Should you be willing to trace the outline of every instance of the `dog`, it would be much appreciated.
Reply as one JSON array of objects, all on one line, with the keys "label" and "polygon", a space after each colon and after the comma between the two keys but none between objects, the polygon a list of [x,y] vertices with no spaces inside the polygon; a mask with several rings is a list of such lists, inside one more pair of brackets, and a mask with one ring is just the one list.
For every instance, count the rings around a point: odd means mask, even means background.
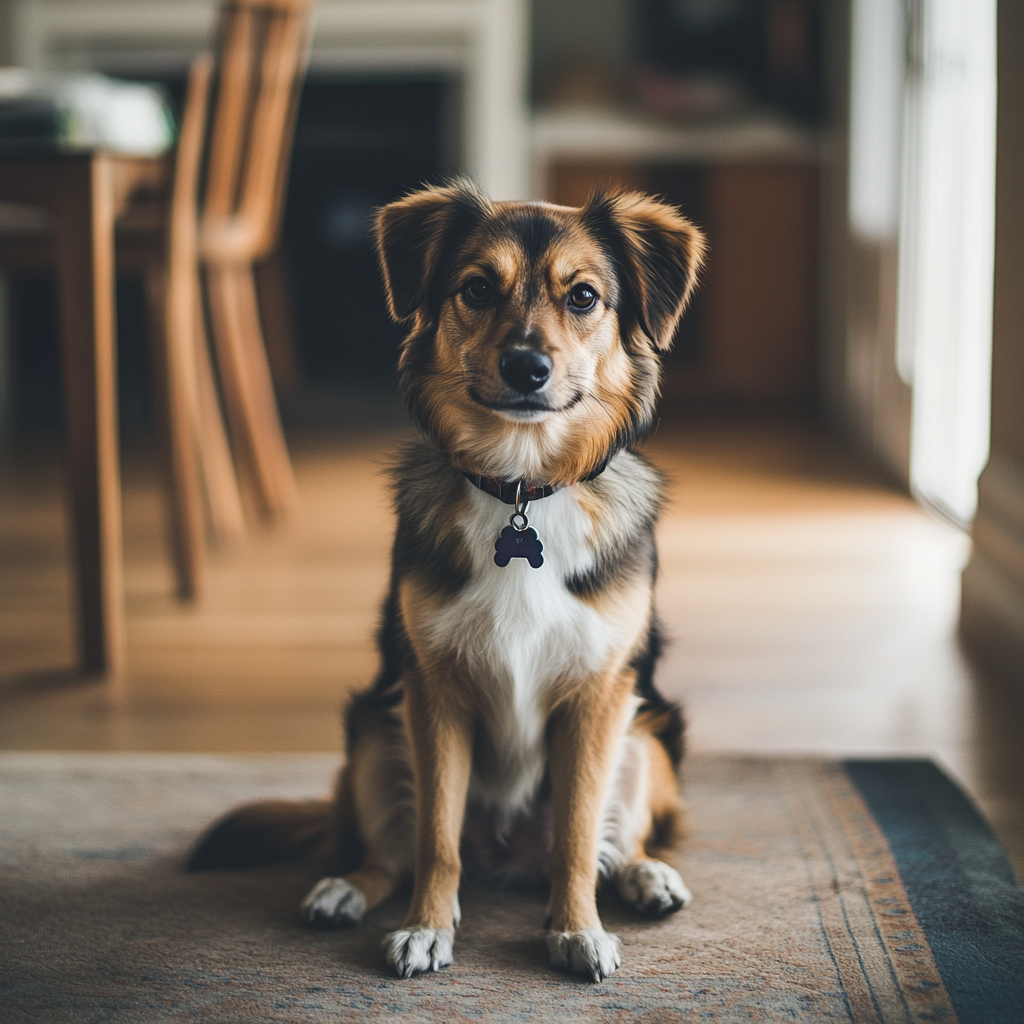
[{"label": "dog", "polygon": [[652,675],[663,644],[652,598],[657,567],[654,531],[663,493],[662,477],[634,448],[652,426],[663,355],[695,288],[706,245],[700,230],[671,205],[637,193],[596,191],[581,209],[533,202],[492,202],[466,180],[415,192],[378,210],[375,236],[391,314],[411,327],[399,356],[399,386],[419,432],[392,469],[397,520],[390,585],[379,630],[380,672],[373,686],[350,701],[345,712],[347,750],[334,802],[263,802],[238,809],[212,827],[191,856],[192,870],[281,861],[324,846],[335,865],[301,903],[305,921],[322,927],[355,924],[407,879],[414,883],[406,923],[384,940],[385,960],[401,978],[451,964],[463,871],[510,879],[546,875],[550,885],[547,944],[552,965],[600,981],[620,966],[619,940],[601,927],[596,888],[606,881],[640,914],[661,915],[681,909],[691,897],[677,871],[664,861],[680,840],[684,816],[679,784],[684,728],[680,708],[657,692]]}]

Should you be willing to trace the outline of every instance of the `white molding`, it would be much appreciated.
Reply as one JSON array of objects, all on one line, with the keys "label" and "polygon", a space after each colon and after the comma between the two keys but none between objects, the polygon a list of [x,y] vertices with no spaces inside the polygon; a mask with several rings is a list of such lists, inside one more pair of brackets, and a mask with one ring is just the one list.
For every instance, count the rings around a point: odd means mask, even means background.
[{"label": "white molding", "polygon": [[61,69],[60,58],[76,50],[87,53],[97,48],[107,50],[139,43],[160,42],[179,50],[183,41],[193,45],[197,51],[210,43],[216,22],[217,4],[207,0],[182,0],[158,3],[136,0],[130,3],[84,0],[15,0],[12,11],[13,51],[15,63],[33,70],[50,71]]},{"label": "white molding", "polygon": [[431,71],[452,74],[465,73],[469,50],[478,44],[480,0],[347,0],[326,0],[316,5],[311,62],[312,69],[329,71]]},{"label": "white molding", "polygon": [[700,125],[675,124],[629,111],[609,109],[568,108],[538,111],[533,123],[533,150],[537,160],[576,158],[625,159],[653,162],[721,162],[733,160],[800,162],[816,161],[821,156],[817,133],[772,117],[761,117],[720,124]]},{"label": "white molding", "polygon": [[495,199],[526,199],[530,188],[530,164],[527,97],[528,37],[529,30],[527,0],[479,0],[476,44],[469,49],[465,81],[466,90],[465,141],[467,162],[488,194]]},{"label": "white molding", "polygon": [[[524,198],[529,194],[529,138],[526,93],[528,17],[528,0],[326,0],[316,5],[310,67],[319,72],[437,73],[463,80],[466,169],[493,198]],[[164,71],[184,68],[194,54],[211,45],[219,6],[214,0],[14,0],[12,9],[13,53],[16,63],[38,71],[68,70],[83,71],[102,67],[137,70],[148,67]]]},{"label": "white molding", "polygon": [[405,37],[419,39],[431,35],[444,34],[455,37],[465,36],[475,31],[482,7],[481,0],[322,0],[315,8],[316,33],[340,32],[388,38]]}]

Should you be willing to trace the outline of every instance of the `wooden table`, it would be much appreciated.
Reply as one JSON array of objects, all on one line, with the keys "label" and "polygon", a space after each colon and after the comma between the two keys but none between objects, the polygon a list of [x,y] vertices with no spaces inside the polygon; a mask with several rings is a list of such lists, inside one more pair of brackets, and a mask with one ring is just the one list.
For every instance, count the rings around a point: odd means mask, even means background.
[{"label": "wooden table", "polygon": [[44,207],[51,211],[58,292],[67,456],[70,478],[69,497],[74,528],[79,664],[85,672],[116,672],[123,662],[124,636],[121,506],[116,393],[114,224],[134,192],[144,186],[156,186],[168,177],[167,158],[130,157],[97,150],[69,151],[48,146],[0,147],[0,200]]}]

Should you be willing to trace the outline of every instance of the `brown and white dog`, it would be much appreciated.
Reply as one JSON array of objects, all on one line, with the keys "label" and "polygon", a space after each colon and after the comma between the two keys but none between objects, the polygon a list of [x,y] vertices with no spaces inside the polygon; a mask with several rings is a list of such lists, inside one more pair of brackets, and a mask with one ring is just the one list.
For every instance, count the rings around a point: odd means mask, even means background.
[{"label": "brown and white dog", "polygon": [[694,287],[705,247],[700,232],[673,207],[639,194],[596,194],[580,210],[541,203],[491,202],[470,184],[422,190],[383,208],[376,219],[378,247],[392,314],[412,326],[399,358],[400,386],[420,433],[393,470],[398,524],[380,635],[381,669],[373,688],[353,698],[346,711],[347,753],[334,804],[268,802],[241,808],[215,825],[192,854],[191,869],[266,863],[329,844],[336,868],[307,895],[301,911],[312,925],[354,924],[411,876],[414,888],[405,926],[385,939],[385,960],[403,977],[451,964],[463,870],[507,877],[546,873],[550,879],[548,950],[553,964],[600,981],[620,965],[618,939],[603,930],[596,906],[596,886],[607,879],[637,912],[659,915],[680,909],[691,898],[678,873],[659,858],[680,836],[682,812],[678,783],[683,727],[680,711],[657,692],[652,675],[661,644],[652,595],[657,567],[654,534],[662,487],[658,472],[632,449],[651,425],[659,378],[659,354],[667,349]]}]

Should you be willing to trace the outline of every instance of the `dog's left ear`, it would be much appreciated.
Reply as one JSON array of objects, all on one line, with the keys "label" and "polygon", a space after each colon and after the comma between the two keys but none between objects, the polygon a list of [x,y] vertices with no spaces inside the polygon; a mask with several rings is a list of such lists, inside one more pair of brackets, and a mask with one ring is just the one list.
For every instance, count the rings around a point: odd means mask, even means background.
[{"label": "dog's left ear", "polygon": [[381,208],[376,214],[375,233],[378,254],[384,277],[390,310],[395,320],[406,320],[430,300],[439,267],[446,251],[450,251],[486,213],[489,205],[485,196],[469,181],[460,179],[448,186],[427,188],[410,194]]},{"label": "dog's left ear", "polygon": [[616,265],[624,292],[620,313],[625,338],[629,336],[634,323],[659,351],[667,351],[673,340],[678,323],[692,296],[706,250],[705,235],[675,207],[639,193],[610,194],[595,192],[582,210],[582,220],[598,241],[606,247]]}]

